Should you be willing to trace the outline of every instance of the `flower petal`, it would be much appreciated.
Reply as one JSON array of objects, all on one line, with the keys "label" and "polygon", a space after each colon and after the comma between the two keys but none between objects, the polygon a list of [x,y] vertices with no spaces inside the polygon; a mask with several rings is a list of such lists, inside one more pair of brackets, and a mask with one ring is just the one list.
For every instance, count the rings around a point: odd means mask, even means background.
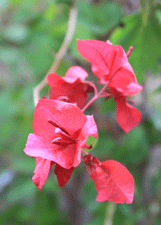
[{"label": "flower petal", "polygon": [[140,92],[143,88],[142,86],[137,83],[135,83],[131,82],[126,88],[124,92],[124,95],[127,96],[132,96]]},{"label": "flower petal", "polygon": [[123,67],[122,66],[110,80],[108,85],[110,89],[115,89],[120,92],[125,96],[132,96],[136,94],[142,90],[141,84],[140,86],[137,81],[134,73],[133,73],[129,70]]},{"label": "flower petal", "polygon": [[33,122],[33,130],[36,135],[39,135],[43,137],[47,142],[51,142],[53,140],[53,136],[55,133],[55,126],[48,122],[49,120],[52,121],[60,127],[61,129],[66,130],[69,135],[73,136],[76,131],[81,129],[83,126],[86,120],[86,116],[82,113],[80,109],[73,104],[67,103],[60,101],[56,100],[40,99],[35,109],[34,117]]},{"label": "flower petal", "polygon": [[81,141],[81,147],[84,148],[88,148],[88,146],[86,144],[87,138],[90,136],[94,136],[92,137],[97,138],[98,131],[97,130],[97,126],[94,120],[93,115],[91,116],[87,115],[86,117],[87,119],[84,125],[79,137]]},{"label": "flower petal", "polygon": [[65,81],[73,83],[71,82],[74,82],[77,78],[81,78],[79,79],[83,82],[88,75],[88,74],[82,67],[78,66],[72,66],[74,67],[70,67],[66,73],[64,79]]},{"label": "flower petal", "polygon": [[49,85],[49,86],[53,87],[51,86],[54,86],[61,85],[59,86],[63,85],[64,81],[63,78],[58,75],[54,73],[50,73],[47,77],[47,81]]},{"label": "flower petal", "polygon": [[[116,161],[112,160],[108,160],[106,161],[101,163],[101,169],[97,167],[97,171],[96,173],[91,175],[94,180],[95,178],[95,183],[98,194],[96,200],[101,202],[107,200],[112,201],[118,203],[124,203],[124,202],[128,203],[128,204],[133,202],[134,192],[134,181],[133,177],[129,171],[123,165]],[[98,180],[98,182],[96,176],[97,174]],[[103,173],[102,171],[103,168]]]},{"label": "flower petal", "polygon": [[44,184],[48,176],[49,172],[51,168],[51,165],[53,165],[50,160],[43,159],[39,157],[40,158],[36,158],[36,167],[34,173],[35,173],[33,177],[32,178],[32,179],[34,183],[38,188],[40,191],[42,188],[42,187]]},{"label": "flower petal", "polygon": [[141,120],[141,115],[140,111],[129,104],[127,102],[125,97],[121,96],[119,97],[115,97],[116,105],[116,118],[119,125],[127,134],[128,132],[139,124]]},{"label": "flower petal", "polygon": [[80,54],[88,61],[92,64],[92,70],[94,74],[100,78],[105,75],[108,76],[109,73],[112,65],[113,59],[115,53],[114,48],[114,46],[108,43],[102,41],[94,40],[77,40],[77,47]]},{"label": "flower petal", "polygon": [[70,169],[73,165],[73,167],[78,166],[81,160],[80,150],[75,143],[71,144],[64,144],[62,145],[49,143],[45,141],[43,137],[33,134],[29,134],[28,139],[26,145],[26,149],[25,147],[24,152],[28,155],[32,157],[41,157],[41,158],[56,162],[57,163],[61,166],[67,169]]},{"label": "flower petal", "polygon": [[109,79],[111,79],[114,75],[121,67],[125,67],[129,69],[132,73],[133,71],[133,70],[129,62],[128,61],[127,55],[126,54],[124,50],[120,45],[115,45],[117,46],[114,46],[115,55],[112,62],[110,63],[112,64],[111,67]]},{"label": "flower petal", "polygon": [[77,45],[79,53],[87,60],[92,64],[92,70],[94,74],[100,78],[100,83],[105,84],[112,78],[121,67],[128,69],[133,74],[133,70],[131,66],[128,61],[127,55],[123,49],[120,45],[113,46],[108,40],[107,42],[92,40],[87,40],[85,41],[77,40]]},{"label": "flower petal", "polygon": [[[67,77],[65,77],[63,78],[58,75],[53,73],[49,74],[47,78],[48,82],[48,83],[51,87],[50,93],[49,96],[50,99],[63,100],[68,102],[75,103],[77,104],[79,108],[81,108],[85,105],[87,100],[87,96],[88,92],[85,89],[86,85],[81,81],[80,77],[82,74],[82,80],[84,76],[85,78],[85,73],[88,75],[86,72],[87,71],[81,71],[84,70],[80,67],[78,67],[82,69],[75,68],[77,69],[72,69],[72,66],[67,72]],[[79,75],[76,77],[77,73]],[[74,71],[75,73],[75,78],[74,75]],[[70,71],[71,69],[71,73]]]},{"label": "flower petal", "polygon": [[129,171],[122,165],[118,162],[113,160],[109,160],[102,162],[102,163],[98,161],[96,157],[92,157],[96,159],[91,161],[88,160],[90,160],[88,156],[88,155],[83,157],[83,159],[86,165],[90,178],[94,181],[96,189],[98,193],[96,200],[97,201],[102,202],[107,200],[110,201],[118,203],[132,203],[134,194],[134,181],[133,177]]},{"label": "flower petal", "polygon": [[74,170],[74,167],[69,168],[71,169],[66,169],[57,164],[56,163],[55,169],[54,171],[57,177],[58,182],[59,186],[59,187],[63,187],[69,180]]},{"label": "flower petal", "polygon": [[96,200],[97,201],[101,202],[106,200],[111,201],[118,203],[132,203],[134,194],[134,181],[133,177],[129,171],[122,165],[118,162],[113,160],[108,160],[106,161],[101,163],[101,167],[97,167],[96,171],[91,175],[91,177],[94,181],[95,183],[96,189],[98,193]]}]

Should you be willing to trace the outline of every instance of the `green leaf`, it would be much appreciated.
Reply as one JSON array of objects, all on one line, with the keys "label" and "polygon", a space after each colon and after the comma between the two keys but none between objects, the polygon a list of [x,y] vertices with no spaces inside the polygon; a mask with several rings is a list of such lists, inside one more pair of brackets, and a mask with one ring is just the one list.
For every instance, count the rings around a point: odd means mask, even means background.
[{"label": "green leaf", "polygon": [[[89,136],[87,139],[86,143],[88,146],[92,145],[92,150],[95,148],[98,142],[98,137],[96,138],[92,137],[94,136]],[[87,150],[87,149],[86,148],[86,150]]]},{"label": "green leaf", "polygon": [[86,27],[93,33],[98,35],[107,33],[110,30],[114,27],[120,22],[121,18],[121,12],[120,8],[116,3],[110,2],[102,2],[95,4],[85,1],[79,1],[78,4],[78,21],[80,22]]},{"label": "green leaf", "polygon": [[144,80],[144,76],[143,76],[146,71],[154,72],[155,73],[159,72],[159,61],[161,58],[161,37],[158,32],[161,32],[161,24],[157,24],[156,21],[156,17],[151,18],[146,26],[143,27],[142,24],[141,15],[139,14],[134,14],[136,15],[131,15],[125,18],[123,22],[124,22],[124,26],[125,27],[116,29],[116,30],[112,35],[110,39],[110,41],[114,44],[119,44],[127,51],[130,46],[132,46],[135,48],[129,58],[129,62],[130,62],[138,79],[139,82],[142,82]]},{"label": "green leaf", "polygon": [[145,131],[141,126],[139,126],[135,128],[127,134],[124,135],[122,140],[120,141],[112,152],[112,158],[118,161],[125,162],[130,165],[135,164],[141,163],[145,158],[148,154],[148,142]]},{"label": "green leaf", "polygon": [[[43,19],[36,25],[38,26],[33,27],[35,31],[46,34],[50,35],[50,36],[55,39],[53,41],[57,38],[57,40],[61,43],[63,40],[67,30],[68,26],[69,8],[67,5],[63,4],[51,4],[47,9]],[[52,8],[54,9],[52,12],[53,17],[54,18],[50,19],[51,17],[49,9],[51,10]]]}]

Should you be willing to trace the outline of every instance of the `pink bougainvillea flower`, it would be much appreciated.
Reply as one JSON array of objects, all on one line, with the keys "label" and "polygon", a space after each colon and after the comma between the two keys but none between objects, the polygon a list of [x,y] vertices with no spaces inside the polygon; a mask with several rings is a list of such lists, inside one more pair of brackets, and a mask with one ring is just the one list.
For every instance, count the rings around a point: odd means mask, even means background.
[{"label": "pink bougainvillea flower", "polygon": [[96,40],[77,40],[77,47],[80,54],[88,61],[92,64],[92,69],[93,73],[101,79],[101,83],[105,84],[121,67],[124,67],[130,71],[133,72],[133,70],[130,64],[129,64],[127,56],[125,52],[121,46],[119,45],[114,46],[109,40],[107,42]]},{"label": "pink bougainvillea flower", "polygon": [[[35,109],[34,117],[33,122],[33,128],[34,134],[29,134],[26,146],[24,152],[28,155],[32,157],[40,157],[56,163],[65,169],[69,169],[73,167],[77,167],[81,160],[81,148],[84,148],[85,143],[86,143],[87,137],[91,135],[96,138],[97,136],[97,128],[93,118],[93,116],[85,116],[78,107],[73,104],[61,101],[55,100],[41,99],[37,105]],[[91,129],[88,129],[90,125]],[[86,144],[86,149],[88,147]]]},{"label": "pink bougainvillea flower", "polygon": [[138,93],[142,88],[138,83],[136,79],[136,77],[132,68],[129,62],[126,54],[122,47],[119,45],[113,46],[109,41],[105,42],[96,40],[77,40],[77,47],[80,54],[87,60],[92,64],[92,70],[94,74],[100,78],[100,83],[105,84],[107,84],[118,91],[123,93],[126,96],[131,96]]},{"label": "pink bougainvillea flower", "polygon": [[88,40],[84,41],[78,40],[77,42],[78,50],[83,57],[89,61],[92,65],[92,72],[100,78],[100,83],[105,84],[109,89],[102,93],[102,96],[106,96],[106,98],[113,96],[116,103],[116,115],[117,121],[120,126],[127,133],[141,122],[141,113],[127,102],[126,96],[132,96],[136,94],[142,90],[142,86],[138,84],[136,77],[132,68],[128,61],[127,55],[126,54],[122,47],[118,45],[114,46],[108,41],[106,42],[94,40]]},{"label": "pink bougainvillea flower", "polygon": [[[34,175],[32,179],[34,183],[38,188],[40,190],[41,190],[48,176],[49,172],[51,168],[55,163],[55,162],[46,159],[40,158],[42,157],[37,157],[36,160],[36,166],[34,171]],[[69,180],[71,176],[73,171],[74,171],[74,167],[72,167],[69,169],[62,168],[60,165],[56,164],[55,169],[54,171],[57,177],[58,183],[60,187],[64,186]]]},{"label": "pink bougainvillea flower", "polygon": [[116,118],[119,125],[127,134],[128,132],[139,124],[141,120],[141,114],[139,110],[135,108],[131,105],[128,102],[127,98],[123,96],[118,96],[120,95],[116,96],[115,95],[114,99],[116,102]]},{"label": "pink bougainvillea flower", "polygon": [[87,98],[87,94],[94,91],[92,85],[91,87],[90,82],[86,82],[85,79],[88,75],[86,71],[82,68],[78,66],[73,66],[66,72],[65,77],[61,77],[58,75],[54,73],[49,74],[47,78],[48,83],[51,87],[50,93],[49,96],[50,99],[55,99],[64,101],[72,103],[76,103],[79,108],[81,108],[86,104]]},{"label": "pink bougainvillea flower", "polygon": [[98,193],[96,200],[97,201],[102,202],[107,200],[110,201],[118,203],[132,203],[134,194],[134,181],[133,177],[129,171],[123,165],[118,162],[113,160],[109,160],[102,162],[98,161],[97,157],[92,157],[90,154],[83,157],[84,162],[86,165],[87,172],[88,172],[90,177],[94,182],[96,189]]}]

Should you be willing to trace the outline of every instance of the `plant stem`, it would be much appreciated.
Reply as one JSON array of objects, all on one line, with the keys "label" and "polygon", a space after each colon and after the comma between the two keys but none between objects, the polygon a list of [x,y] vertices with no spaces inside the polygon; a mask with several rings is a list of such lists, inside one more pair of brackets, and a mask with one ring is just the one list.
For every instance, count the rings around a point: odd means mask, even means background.
[{"label": "plant stem", "polygon": [[107,208],[105,216],[104,225],[112,225],[113,224],[113,220],[114,214],[116,210],[117,204],[113,202],[109,202],[107,206]]},{"label": "plant stem", "polygon": [[105,85],[101,90],[99,93],[95,94],[91,100],[86,104],[82,110],[83,113],[95,100],[101,96],[101,95],[105,90],[108,85],[108,83],[106,84]]},{"label": "plant stem", "polygon": [[87,156],[89,153],[82,149],[80,150],[85,153]]},{"label": "plant stem", "polygon": [[142,25],[145,26],[146,26],[150,18],[151,14],[153,10],[153,5],[155,2],[155,1],[153,2],[153,0],[140,0],[141,7],[142,21]]},{"label": "plant stem", "polygon": [[81,111],[84,112],[94,101],[98,98],[97,95],[94,95],[94,96],[84,107]]},{"label": "plant stem", "polygon": [[46,86],[47,82],[47,78],[48,74],[52,72],[56,72],[56,71],[58,68],[63,57],[66,53],[71,41],[73,37],[74,32],[76,24],[77,16],[77,11],[75,7],[72,7],[70,11],[68,23],[68,29],[66,33],[66,35],[62,44],[58,52],[55,57],[55,59],[52,65],[41,82],[33,89],[33,98],[35,106],[36,106],[40,97],[39,95],[41,90]]}]

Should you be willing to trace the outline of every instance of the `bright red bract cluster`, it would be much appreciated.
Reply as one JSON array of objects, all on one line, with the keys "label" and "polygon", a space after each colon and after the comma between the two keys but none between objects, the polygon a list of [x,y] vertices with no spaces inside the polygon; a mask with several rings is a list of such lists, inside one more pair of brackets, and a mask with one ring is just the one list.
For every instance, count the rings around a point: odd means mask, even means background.
[{"label": "bright red bract cluster", "polygon": [[83,159],[90,177],[94,182],[95,184],[96,189],[98,193],[96,200],[100,202],[107,201],[105,200],[112,201],[118,203],[132,203],[133,199],[134,191],[134,181],[133,177],[127,169],[122,165],[118,162],[113,160],[108,160],[103,162],[99,162],[96,157],[92,157],[89,153],[88,155],[84,156]]},{"label": "bright red bract cluster", "polygon": [[73,66],[68,70],[63,78],[56,74],[52,73],[48,75],[47,79],[48,83],[51,87],[49,98],[52,99],[62,100],[67,102],[76,103],[79,108],[82,108],[86,103],[87,99],[87,95],[89,92],[93,92],[93,90],[92,86],[91,86],[84,81],[85,79],[88,75],[86,71],[82,68],[78,66]]},{"label": "bright red bract cluster", "polygon": [[[55,163],[61,167],[68,170],[64,173],[70,173],[69,169],[73,168],[78,166],[81,161],[81,148],[87,148],[91,147],[86,144],[87,136],[92,136],[97,138],[97,128],[93,118],[93,116],[85,116],[78,107],[73,104],[61,101],[55,100],[41,99],[37,105],[35,109],[34,117],[33,122],[33,128],[34,134],[29,134],[27,142],[26,147],[23,151],[28,155],[34,157],[40,157],[36,162],[35,174],[33,179],[36,183],[40,190],[45,181],[49,172],[51,165],[51,163]],[[59,172],[56,166],[55,171],[59,182],[62,176],[63,181],[64,179],[61,172]],[[39,180],[41,184],[37,184]]]},{"label": "bright red bract cluster", "polygon": [[[138,125],[141,119],[141,115],[139,111],[128,103],[127,96],[131,96],[137,94],[142,88],[137,81],[133,70],[128,61],[127,55],[120,45],[114,46],[108,41],[106,42],[94,40],[88,40],[84,41],[78,40],[77,43],[79,53],[92,64],[92,72],[100,79],[99,82],[105,86],[98,92],[93,82],[86,81],[87,73],[84,69],[78,66],[74,66],[69,69],[63,78],[54,73],[49,74],[47,78],[48,83],[51,87],[49,99],[44,98],[40,99],[35,109],[33,121],[33,134],[29,134],[24,152],[28,155],[36,158],[36,166],[32,180],[40,191],[48,176],[51,167],[55,165],[54,171],[57,177],[58,183],[60,187],[64,186],[69,180],[75,168],[81,163],[81,152],[86,154],[83,159],[90,177],[94,182],[98,195],[96,200],[101,202],[107,200],[119,203],[132,203],[134,192],[134,179],[128,170],[118,162],[111,160],[101,162],[95,157],[85,151],[85,149],[90,149],[93,145],[87,146],[87,139],[90,135],[97,139],[97,128],[93,116],[85,115],[84,110],[98,98],[105,97],[106,100],[113,96],[116,103],[116,115],[117,121],[120,126],[125,132],[129,132],[133,128]],[[87,103],[87,97],[89,92],[94,92],[94,97]]]},{"label": "bright red bract cluster", "polygon": [[114,95],[114,99],[116,102],[116,115],[117,121],[120,126],[127,133],[141,122],[141,115],[139,111],[135,108],[129,104],[128,104],[126,96],[132,96],[136,94],[142,90],[142,87],[138,83],[136,77],[132,68],[128,61],[127,55],[126,54],[122,47],[118,45],[114,46],[108,41],[106,42],[94,40],[90,40],[84,41],[78,40],[77,43],[79,53],[87,60],[92,63],[92,70],[95,75],[100,79],[100,83],[107,85],[108,89],[104,96],[110,97]]}]

